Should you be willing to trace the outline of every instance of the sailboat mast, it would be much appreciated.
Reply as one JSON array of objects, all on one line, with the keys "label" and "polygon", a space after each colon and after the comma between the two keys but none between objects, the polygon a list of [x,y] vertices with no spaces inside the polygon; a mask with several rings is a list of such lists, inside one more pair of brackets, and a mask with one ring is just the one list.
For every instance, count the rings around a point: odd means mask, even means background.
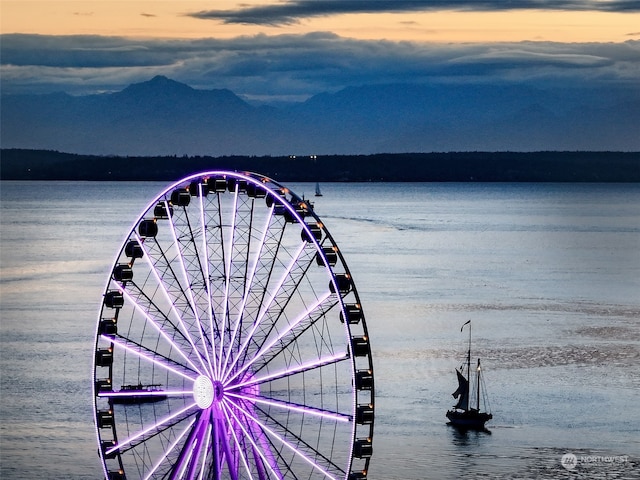
[{"label": "sailboat mast", "polygon": [[469,342],[468,346],[467,365],[467,378],[470,383],[471,379],[470,371],[471,347],[471,323],[470,319],[467,323],[469,324]]},{"label": "sailboat mast", "polygon": [[477,408],[479,412],[480,410],[480,377],[481,371],[480,362],[480,358],[478,358],[477,373]]},{"label": "sailboat mast", "polygon": [[466,394],[466,404],[464,410],[470,410],[470,396],[471,390],[470,392],[471,378],[470,374],[471,344],[471,320],[466,321],[461,328],[461,333],[465,326],[469,324],[469,340],[467,356],[467,373]]}]

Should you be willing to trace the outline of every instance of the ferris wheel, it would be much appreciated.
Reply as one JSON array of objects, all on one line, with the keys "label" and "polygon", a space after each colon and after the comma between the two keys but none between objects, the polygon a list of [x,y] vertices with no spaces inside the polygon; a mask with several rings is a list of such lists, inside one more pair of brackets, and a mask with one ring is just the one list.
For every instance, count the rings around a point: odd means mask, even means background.
[{"label": "ferris wheel", "polygon": [[107,280],[97,324],[93,365],[93,404],[100,457],[106,479],[206,479],[214,480],[319,479],[366,480],[372,449],[374,414],[374,382],[371,350],[364,316],[357,290],[342,254],[310,203],[271,179],[251,173],[212,171],[187,177],[166,188],[144,210],[125,237]]}]

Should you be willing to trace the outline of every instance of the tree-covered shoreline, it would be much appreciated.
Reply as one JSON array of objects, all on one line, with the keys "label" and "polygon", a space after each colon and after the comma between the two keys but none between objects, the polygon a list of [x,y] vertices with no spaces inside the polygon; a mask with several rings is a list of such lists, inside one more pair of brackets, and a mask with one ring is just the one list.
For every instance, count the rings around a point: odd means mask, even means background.
[{"label": "tree-covered shoreline", "polygon": [[463,152],[431,153],[398,153],[358,155],[222,156],[106,156],[75,154],[47,150],[1,149],[0,154],[0,179],[8,180],[164,181],[171,181],[193,173],[209,170],[253,171],[281,181],[357,182],[613,182],[640,182],[640,152]]}]

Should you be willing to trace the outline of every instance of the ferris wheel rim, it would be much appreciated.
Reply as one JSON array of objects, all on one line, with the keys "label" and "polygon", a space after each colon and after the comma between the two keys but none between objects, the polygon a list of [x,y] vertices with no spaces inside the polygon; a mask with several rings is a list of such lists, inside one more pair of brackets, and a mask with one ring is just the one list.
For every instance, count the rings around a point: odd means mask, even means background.
[{"label": "ferris wheel rim", "polygon": [[[166,199],[167,195],[186,184],[196,180],[201,181],[211,178],[222,178],[248,182],[262,189],[287,210],[294,222],[302,227],[303,243],[312,243],[318,256],[322,257],[325,271],[329,273],[333,291],[336,296],[341,316],[347,318],[347,314],[337,275],[326,255],[325,251],[304,217],[311,218],[317,222],[315,228],[319,227],[322,231],[323,237],[331,246],[335,252],[343,272],[339,275],[351,275],[344,259],[333,238],[313,209],[306,205],[302,214],[295,207],[306,201],[273,179],[249,172],[231,172],[219,170],[211,170],[190,175],[173,183],[161,191],[145,208],[133,224],[120,249],[113,263],[112,271],[118,266],[128,240],[134,236],[140,240],[135,232],[148,214],[163,197],[167,213],[171,203]],[[351,330],[350,321],[343,321],[345,334],[349,342],[346,352],[330,359],[328,363],[347,360],[350,365],[352,386],[350,416],[347,420],[351,425],[349,458],[342,478],[348,479],[365,478],[369,463],[371,439],[373,432],[373,369],[371,352],[367,344],[359,355],[363,357],[370,373],[366,388],[368,397],[368,415],[366,421],[360,422],[357,418],[360,413],[359,389],[358,385],[356,358]],[[255,412],[244,411],[242,412],[231,410],[227,402],[223,400],[223,395],[230,382],[241,376],[240,380],[233,385],[237,392],[227,392],[227,398],[243,398],[248,401],[242,389],[258,383],[255,378],[244,377],[242,372],[230,380],[228,374],[225,379],[209,362],[209,371],[204,360],[201,371],[194,363],[188,367],[198,374],[195,378],[187,375],[183,372],[175,371],[175,375],[182,375],[192,381],[194,386],[191,391],[192,403],[177,412],[173,412],[174,418],[180,418],[195,407],[203,412],[215,406],[219,411],[220,416],[226,418],[230,423],[233,416],[241,414],[245,420],[249,419],[259,425],[264,437],[262,441],[266,442],[267,433],[272,434],[271,427],[260,424]],[[101,433],[102,414],[98,404],[105,397],[100,394],[98,370],[103,370],[103,359],[98,360],[99,346],[103,341],[111,341],[117,347],[125,351],[129,348],[136,353],[136,348],[115,341],[101,331],[100,321],[107,304],[103,301],[100,309],[96,333],[95,352],[93,366],[93,377],[94,419],[96,426],[96,432],[100,448],[100,455],[106,479],[119,478],[106,465],[107,457],[115,455],[122,464],[120,460],[121,450],[123,446],[122,439],[119,444],[114,420],[113,428],[113,444],[105,448]],[[215,420],[201,422],[193,418],[180,434],[176,434],[175,444],[171,447],[172,449],[187,435],[191,435],[193,428],[198,428],[200,432],[204,432],[204,438],[210,438],[212,429],[223,428]],[[142,430],[132,436],[127,437],[124,441],[131,445],[150,433]],[[112,272],[105,284],[104,297],[113,290],[114,281]],[[350,294],[359,305],[360,298],[355,288],[355,284],[350,278]],[[242,450],[236,436],[241,434],[232,430],[227,435],[229,439],[235,441],[238,451]],[[352,463],[355,457],[361,459],[362,470],[352,471]],[[360,320],[360,327],[364,334],[364,338],[369,337],[363,314]],[[255,405],[269,402],[250,395]],[[304,413],[311,416],[320,412],[313,412],[313,408],[309,408]],[[233,455],[226,451],[229,471],[232,467],[229,458]],[[116,398],[115,392],[109,395],[109,406],[112,406],[112,398]],[[204,194],[200,183],[199,197],[202,203]],[[124,286],[119,290],[123,297],[127,296],[126,289]],[[282,472],[272,471],[274,478],[285,478],[279,476]],[[247,458],[237,460],[238,465],[243,462],[246,469]],[[323,472],[327,478],[338,478],[327,472]],[[184,392],[171,392],[171,394],[187,396]],[[178,242],[175,232],[173,232],[177,248],[179,252]],[[285,407],[293,409],[297,408],[294,403]],[[270,462],[266,458],[261,460],[266,466]],[[205,456],[209,449],[214,447],[207,445],[205,449]],[[173,218],[169,214],[169,221],[172,226]],[[113,381],[112,374],[109,370],[109,380]],[[364,432],[367,435],[361,438],[360,432]],[[284,441],[282,449],[289,446]],[[255,407],[264,414],[260,406]],[[222,353],[222,342],[219,349]],[[313,368],[324,366],[319,364]],[[302,460],[309,462],[304,456]],[[320,466],[313,467],[322,470]],[[272,478],[270,473],[266,478]],[[187,288],[191,292],[191,285]],[[197,382],[199,388],[194,387]],[[180,253],[178,257],[183,260]],[[126,392],[122,397],[127,397]],[[207,234],[203,232],[203,238]],[[253,445],[254,450],[258,447]],[[289,195],[290,199],[285,198]]]}]

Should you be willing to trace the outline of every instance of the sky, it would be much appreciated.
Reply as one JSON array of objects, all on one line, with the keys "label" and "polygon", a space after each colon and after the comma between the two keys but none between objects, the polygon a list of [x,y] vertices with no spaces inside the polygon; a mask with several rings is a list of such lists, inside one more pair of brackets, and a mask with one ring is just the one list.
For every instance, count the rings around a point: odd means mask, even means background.
[{"label": "sky", "polygon": [[519,82],[543,87],[568,86],[637,86],[640,78],[640,0],[217,0],[213,1],[43,0],[0,0],[0,85],[3,93],[44,93],[62,91],[77,95],[121,90],[131,83],[141,82],[160,74],[201,89],[227,88],[246,99],[265,102],[301,101],[317,93],[337,91],[347,86],[377,83]]}]

